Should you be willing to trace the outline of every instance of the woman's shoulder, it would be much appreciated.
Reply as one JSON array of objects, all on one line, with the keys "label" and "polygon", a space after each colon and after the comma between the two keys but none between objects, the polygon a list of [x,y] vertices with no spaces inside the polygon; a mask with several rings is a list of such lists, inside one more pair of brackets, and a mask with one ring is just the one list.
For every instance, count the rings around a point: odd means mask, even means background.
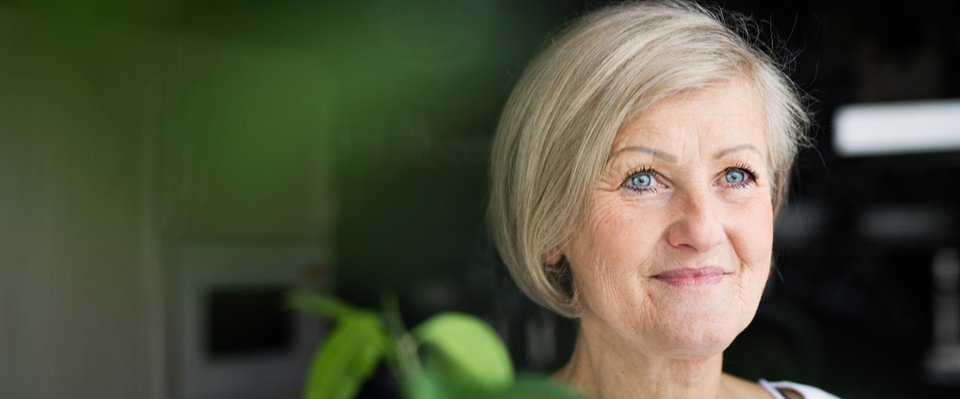
[{"label": "woman's shoulder", "polygon": [[727,394],[720,397],[729,397],[741,399],[770,399],[771,397],[767,391],[757,383],[750,381],[729,374],[724,373],[721,379],[722,389]]},{"label": "woman's shoulder", "polygon": [[787,381],[769,382],[763,379],[756,382],[750,381],[724,373],[722,381],[723,389],[732,397],[738,398],[777,399],[840,399],[835,396],[817,388],[807,385]]},{"label": "woman's shoulder", "polygon": [[759,379],[758,384],[769,392],[774,395],[780,394],[780,397],[788,399],[796,398],[809,399],[839,399],[839,398],[818,388],[812,386],[786,381],[769,382],[763,379]]}]

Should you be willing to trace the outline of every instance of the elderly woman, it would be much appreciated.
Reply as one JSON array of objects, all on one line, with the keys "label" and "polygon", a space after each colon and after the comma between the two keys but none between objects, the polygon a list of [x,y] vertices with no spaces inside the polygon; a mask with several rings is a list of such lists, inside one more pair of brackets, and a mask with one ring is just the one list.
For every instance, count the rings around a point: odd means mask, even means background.
[{"label": "elderly woman", "polygon": [[773,221],[786,192],[788,171],[804,138],[809,119],[794,87],[775,62],[711,13],[694,4],[675,1],[626,4],[599,10],[570,25],[525,71],[505,108],[493,145],[489,219],[496,244],[517,285],[535,302],[563,316],[579,319],[579,332],[571,360],[553,377],[568,382],[589,398],[835,398],[818,389],[794,383],[750,382],[721,373],[722,352],[753,319],[771,268]]}]

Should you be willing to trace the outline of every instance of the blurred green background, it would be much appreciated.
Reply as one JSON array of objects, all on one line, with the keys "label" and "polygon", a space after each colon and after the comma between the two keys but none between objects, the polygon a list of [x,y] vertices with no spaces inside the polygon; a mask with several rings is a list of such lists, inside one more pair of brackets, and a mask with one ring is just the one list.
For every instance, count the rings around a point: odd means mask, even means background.
[{"label": "blurred green background", "polygon": [[278,244],[322,247],[329,254],[317,284],[361,306],[379,307],[382,292],[396,292],[411,326],[439,310],[462,309],[491,318],[496,270],[483,227],[489,142],[500,110],[517,75],[551,29],[584,6],[549,2],[452,1],[50,1],[0,1],[0,318],[0,398],[154,398],[183,396],[184,298],[183,246],[207,243],[259,246]]}]

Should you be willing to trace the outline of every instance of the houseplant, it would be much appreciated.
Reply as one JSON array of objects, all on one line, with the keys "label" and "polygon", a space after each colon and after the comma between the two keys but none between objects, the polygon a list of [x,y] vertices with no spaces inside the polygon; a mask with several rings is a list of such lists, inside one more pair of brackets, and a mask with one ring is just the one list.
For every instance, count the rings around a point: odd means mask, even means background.
[{"label": "houseplant", "polygon": [[384,309],[379,312],[355,307],[330,296],[308,292],[295,292],[289,295],[290,306],[330,319],[334,324],[324,343],[319,346],[308,371],[303,394],[304,399],[352,399],[363,384],[376,370],[381,361],[385,362],[399,386],[401,395],[408,399],[509,399],[513,398],[576,399],[576,395],[560,385],[534,377],[516,377],[510,358],[500,339],[488,325],[477,317],[463,313],[449,312],[436,315],[409,331],[404,328],[395,299],[384,299]]}]

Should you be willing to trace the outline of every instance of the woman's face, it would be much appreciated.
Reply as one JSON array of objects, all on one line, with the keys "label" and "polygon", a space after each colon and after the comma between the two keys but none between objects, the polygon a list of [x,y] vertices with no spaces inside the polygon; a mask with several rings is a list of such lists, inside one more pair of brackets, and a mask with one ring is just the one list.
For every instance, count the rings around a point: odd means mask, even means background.
[{"label": "woman's face", "polygon": [[586,223],[563,252],[572,267],[575,287],[580,291],[583,312],[581,317],[582,333],[610,339],[629,340],[651,356],[690,358],[711,356],[723,351],[753,318],[770,268],[773,218],[765,118],[760,101],[749,82],[736,81],[717,87],[686,92],[657,104],[627,124],[618,134],[591,203]]}]

